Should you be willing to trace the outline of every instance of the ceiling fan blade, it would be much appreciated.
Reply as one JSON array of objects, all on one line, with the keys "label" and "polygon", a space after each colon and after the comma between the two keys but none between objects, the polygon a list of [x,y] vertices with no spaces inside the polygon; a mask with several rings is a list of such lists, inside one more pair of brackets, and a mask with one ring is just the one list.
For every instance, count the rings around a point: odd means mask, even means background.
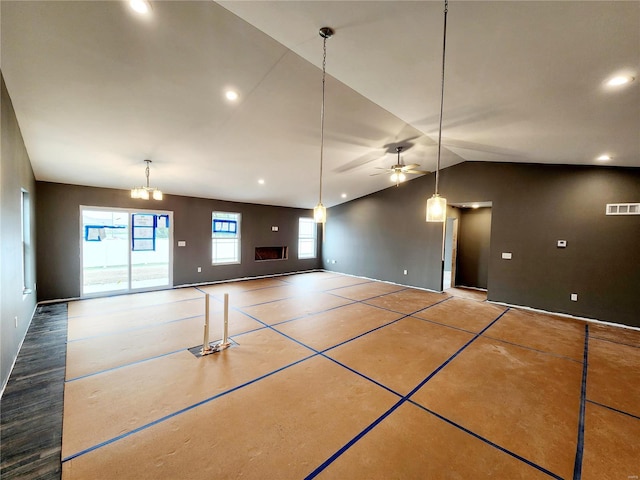
[{"label": "ceiling fan blade", "polygon": [[402,170],[405,171],[413,170],[420,166],[420,164],[412,164],[408,165],[404,165],[402,166]]},{"label": "ceiling fan blade", "polygon": [[384,174],[388,174],[390,172],[378,172],[380,173],[375,173],[369,175],[371,176],[375,176]]},{"label": "ceiling fan blade", "polygon": [[433,172],[428,171],[416,170],[412,169],[413,170],[405,170],[405,173],[414,174],[429,174]]}]

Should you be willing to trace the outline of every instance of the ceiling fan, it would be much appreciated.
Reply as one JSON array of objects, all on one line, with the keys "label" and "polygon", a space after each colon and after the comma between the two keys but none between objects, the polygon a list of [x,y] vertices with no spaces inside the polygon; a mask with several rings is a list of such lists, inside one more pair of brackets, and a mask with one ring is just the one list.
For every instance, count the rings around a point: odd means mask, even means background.
[{"label": "ceiling fan", "polygon": [[400,155],[404,148],[403,146],[397,146],[396,151],[398,156],[397,163],[389,168],[377,167],[376,168],[384,170],[384,172],[382,172],[371,174],[371,176],[378,175],[385,173],[389,173],[391,182],[395,182],[397,186],[406,179],[406,174],[429,174],[429,171],[417,170],[416,168],[420,166],[419,164],[415,164],[405,165],[403,161],[401,160]]}]

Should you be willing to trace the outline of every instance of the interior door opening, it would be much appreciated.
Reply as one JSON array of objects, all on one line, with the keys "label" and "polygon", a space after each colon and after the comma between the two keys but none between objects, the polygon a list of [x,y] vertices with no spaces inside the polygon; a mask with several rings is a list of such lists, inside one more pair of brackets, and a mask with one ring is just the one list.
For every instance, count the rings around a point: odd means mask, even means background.
[{"label": "interior door opening", "polygon": [[444,242],[443,290],[454,287],[464,287],[483,290],[488,290],[488,274],[490,250],[491,224],[491,202],[484,202],[472,203],[458,204],[452,205],[448,208]]},{"label": "interior door opening", "polygon": [[82,206],[81,211],[81,297],[159,289],[172,287],[172,212],[148,210],[136,210]]}]

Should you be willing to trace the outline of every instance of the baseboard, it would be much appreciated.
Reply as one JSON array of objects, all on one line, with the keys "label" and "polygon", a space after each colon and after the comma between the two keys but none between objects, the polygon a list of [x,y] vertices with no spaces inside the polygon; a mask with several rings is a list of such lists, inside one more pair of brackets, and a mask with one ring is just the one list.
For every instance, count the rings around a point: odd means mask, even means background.
[{"label": "baseboard", "polygon": [[36,303],[33,310],[31,315],[24,335],[20,343],[7,376],[6,380],[4,381],[0,390],[0,400],[3,395],[16,363],[18,357],[32,322],[36,311],[39,304]]},{"label": "baseboard", "polygon": [[603,325],[623,328],[636,331],[640,331],[640,327],[636,327],[618,323],[609,322],[593,318],[576,316],[574,315],[556,312],[525,306],[495,301],[487,300],[488,303],[530,311],[538,313],[547,314],[572,319]]}]

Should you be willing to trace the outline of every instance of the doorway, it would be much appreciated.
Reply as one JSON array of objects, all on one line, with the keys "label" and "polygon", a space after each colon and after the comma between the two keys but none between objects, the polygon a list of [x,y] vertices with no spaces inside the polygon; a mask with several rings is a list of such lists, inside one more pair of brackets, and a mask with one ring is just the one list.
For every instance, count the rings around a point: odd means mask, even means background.
[{"label": "doorway", "polygon": [[443,290],[454,287],[464,287],[483,290],[488,290],[488,274],[490,250],[491,222],[491,201],[473,204],[451,205],[449,209],[445,226],[444,247]]},{"label": "doorway", "polygon": [[173,229],[172,212],[151,210],[139,210],[80,206],[81,280],[81,297],[118,293],[126,293],[167,288],[172,287],[172,245]]}]

